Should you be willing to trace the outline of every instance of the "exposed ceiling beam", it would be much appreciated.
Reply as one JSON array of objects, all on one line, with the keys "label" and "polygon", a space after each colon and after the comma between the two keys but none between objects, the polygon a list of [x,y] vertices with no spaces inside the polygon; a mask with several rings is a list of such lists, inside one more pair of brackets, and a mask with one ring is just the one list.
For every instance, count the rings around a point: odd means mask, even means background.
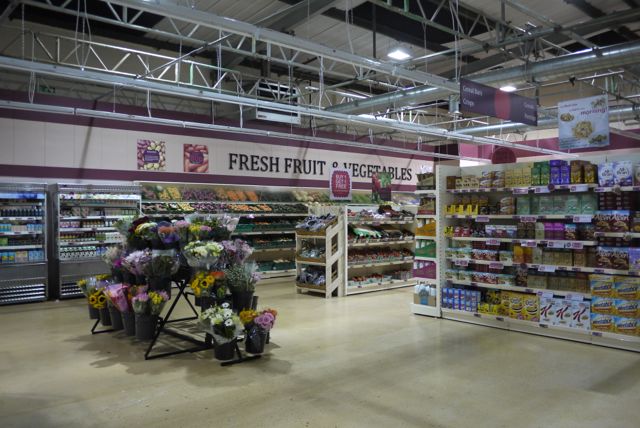
[{"label": "exposed ceiling beam", "polygon": [[[594,6],[590,3],[584,0],[564,0],[564,2],[573,6],[584,13],[588,16],[592,18],[597,18],[602,17],[607,14],[599,8]],[[636,40],[640,39],[638,35],[625,26],[620,26],[615,30],[622,36],[629,40]]]},{"label": "exposed ceiling beam", "polygon": [[8,18],[18,5],[19,4],[18,0],[10,0],[10,1],[0,15],[0,25],[2,25],[7,18]]}]

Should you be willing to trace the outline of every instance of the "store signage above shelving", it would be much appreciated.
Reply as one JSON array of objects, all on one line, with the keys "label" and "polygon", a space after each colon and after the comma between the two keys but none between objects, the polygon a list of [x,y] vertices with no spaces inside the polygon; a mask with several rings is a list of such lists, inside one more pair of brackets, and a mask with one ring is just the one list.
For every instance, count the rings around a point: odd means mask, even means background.
[{"label": "store signage above shelving", "polygon": [[538,120],[536,100],[510,93],[465,79],[461,79],[460,84],[460,109],[464,112],[477,113],[534,126],[537,126]]},{"label": "store signage above shelving", "polygon": [[591,97],[561,102],[558,105],[558,125],[559,149],[585,148],[604,147],[609,146],[610,141],[609,136],[609,112],[607,98],[606,96]]},{"label": "store signage above shelving", "polygon": [[183,154],[184,172],[191,173],[207,173],[209,170],[209,155],[207,145],[183,144]]},{"label": "store signage above shelving", "polygon": [[330,192],[330,200],[351,200],[352,183],[351,176],[351,170],[340,168],[336,168],[331,171],[329,188]]}]

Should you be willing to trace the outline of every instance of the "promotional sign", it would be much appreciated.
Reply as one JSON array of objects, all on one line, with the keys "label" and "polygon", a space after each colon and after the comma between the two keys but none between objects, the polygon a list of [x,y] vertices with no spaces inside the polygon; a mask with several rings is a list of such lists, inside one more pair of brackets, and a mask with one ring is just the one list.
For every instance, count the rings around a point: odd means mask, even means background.
[{"label": "promotional sign", "polygon": [[330,178],[330,200],[351,200],[352,183],[350,170],[342,168],[331,169]]},{"label": "promotional sign", "polygon": [[209,170],[209,159],[208,148],[206,145],[184,144],[183,147],[183,154],[184,172],[191,173],[207,173]]},{"label": "promotional sign", "polygon": [[137,142],[137,170],[164,171],[166,167],[166,149],[165,142],[159,141],[139,139]]},{"label": "promotional sign", "polygon": [[558,105],[558,125],[559,149],[585,148],[604,147],[609,146],[610,142],[609,137],[609,114],[607,98],[605,95],[585,98],[561,102]]},{"label": "promotional sign", "polygon": [[464,112],[468,112],[481,114],[530,125],[537,126],[538,117],[536,100],[511,93],[505,92],[501,90],[464,79],[460,80],[460,110]]},{"label": "promotional sign", "polygon": [[391,185],[392,177],[390,173],[381,172],[373,174],[372,179],[372,201],[376,203],[383,201],[392,201],[391,190]]}]

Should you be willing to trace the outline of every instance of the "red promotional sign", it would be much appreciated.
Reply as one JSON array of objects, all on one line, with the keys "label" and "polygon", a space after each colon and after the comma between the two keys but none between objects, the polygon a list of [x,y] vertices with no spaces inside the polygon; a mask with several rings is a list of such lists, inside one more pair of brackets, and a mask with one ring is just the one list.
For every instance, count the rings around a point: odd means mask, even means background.
[{"label": "red promotional sign", "polygon": [[352,182],[350,169],[340,169],[336,168],[331,171],[330,178],[330,200],[351,200]]}]

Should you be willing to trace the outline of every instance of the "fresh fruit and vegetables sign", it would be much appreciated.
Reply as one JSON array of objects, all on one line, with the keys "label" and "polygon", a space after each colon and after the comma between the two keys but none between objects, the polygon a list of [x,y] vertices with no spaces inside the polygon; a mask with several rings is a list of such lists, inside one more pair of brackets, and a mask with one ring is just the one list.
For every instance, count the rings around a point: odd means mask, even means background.
[{"label": "fresh fruit and vegetables sign", "polygon": [[392,197],[391,186],[392,178],[391,174],[383,172],[379,172],[372,175],[372,201],[375,203],[383,201],[391,201]]},{"label": "fresh fruit and vegetables sign", "polygon": [[351,170],[342,168],[336,168],[331,170],[330,179],[330,200],[351,200],[352,185],[351,174]]},{"label": "fresh fruit and vegetables sign", "polygon": [[183,156],[184,172],[191,173],[207,173],[209,170],[209,157],[208,148],[206,145],[184,144],[184,154]]},{"label": "fresh fruit and vegetables sign", "polygon": [[583,148],[604,147],[609,145],[609,117],[608,104],[606,96],[596,96],[579,99],[566,101],[558,103],[558,123],[559,149]]},{"label": "fresh fruit and vegetables sign", "polygon": [[164,171],[166,167],[166,147],[165,142],[139,139],[137,142],[137,170],[158,171]]},{"label": "fresh fruit and vegetables sign", "polygon": [[464,112],[476,113],[530,125],[537,126],[538,117],[537,114],[537,105],[535,100],[530,98],[524,97],[464,79],[460,80],[460,110]]}]

